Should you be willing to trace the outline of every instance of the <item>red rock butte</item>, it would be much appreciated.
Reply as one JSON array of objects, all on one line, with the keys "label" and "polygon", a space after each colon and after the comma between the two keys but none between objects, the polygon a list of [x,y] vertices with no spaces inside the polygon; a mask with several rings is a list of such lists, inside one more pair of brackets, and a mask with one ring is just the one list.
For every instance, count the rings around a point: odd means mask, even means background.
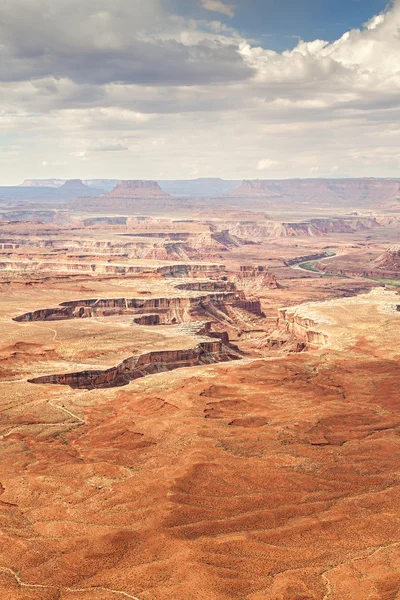
[{"label": "red rock butte", "polygon": [[171,196],[161,189],[158,183],[154,181],[128,180],[120,183],[110,192],[101,196],[105,198],[128,198],[126,199],[135,198],[168,198]]}]

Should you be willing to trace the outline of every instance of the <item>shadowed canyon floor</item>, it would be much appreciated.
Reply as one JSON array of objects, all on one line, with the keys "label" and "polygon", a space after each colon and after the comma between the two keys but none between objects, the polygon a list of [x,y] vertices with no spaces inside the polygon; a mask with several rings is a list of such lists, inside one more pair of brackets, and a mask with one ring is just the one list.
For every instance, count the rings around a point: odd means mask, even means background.
[{"label": "shadowed canyon floor", "polygon": [[[328,237],[256,239],[254,244],[232,244],[223,252],[226,269],[214,264],[155,259],[115,258],[104,247],[103,263],[142,267],[134,274],[10,268],[2,272],[0,287],[0,411],[0,600],[229,600],[395,600],[400,595],[400,394],[400,293],[358,275],[345,279],[296,268],[297,263],[335,250],[338,260],[352,254],[383,256],[397,234],[384,232],[373,242],[366,241],[369,231]],[[81,372],[109,371],[126,362],[150,355],[180,360],[201,344],[209,344],[207,352],[234,352],[229,361],[206,360],[166,372],[162,363],[138,379],[124,381],[124,387],[50,385],[47,378]],[[71,240],[73,253],[88,244],[88,232],[38,232],[56,247],[59,236]],[[127,228],[91,231],[88,250],[99,252],[98,242],[118,243]],[[4,226],[7,246],[22,238],[20,225]],[[175,224],[175,234],[184,225],[194,237],[204,235],[205,223]],[[26,263],[37,261],[37,249],[15,248]],[[221,253],[220,241],[216,250],[207,245],[207,260]],[[87,264],[87,258],[74,259],[73,264]]]}]

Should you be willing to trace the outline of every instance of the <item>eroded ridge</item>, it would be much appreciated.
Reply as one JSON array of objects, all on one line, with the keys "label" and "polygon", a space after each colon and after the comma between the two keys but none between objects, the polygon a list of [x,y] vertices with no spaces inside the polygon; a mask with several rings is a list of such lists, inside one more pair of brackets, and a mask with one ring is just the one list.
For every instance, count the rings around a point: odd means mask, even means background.
[{"label": "eroded ridge", "polygon": [[221,339],[203,341],[193,348],[184,350],[158,351],[128,358],[115,367],[105,370],[86,371],[41,377],[29,380],[29,383],[38,384],[46,384],[67,385],[74,389],[90,389],[119,387],[127,385],[132,381],[150,375],[170,371],[181,368],[212,364],[234,360],[238,360],[242,358],[237,349],[229,345],[229,339],[226,334],[221,334]]},{"label": "eroded ridge", "polygon": [[218,292],[192,297],[182,298],[178,297],[148,298],[115,298],[89,299],[64,302],[55,308],[41,309],[16,316],[13,320],[19,322],[54,321],[81,318],[103,317],[128,314],[137,315],[145,315],[150,312],[159,316],[153,323],[162,324],[183,322],[191,320],[191,314],[200,311],[217,315],[222,319],[229,319],[229,308],[238,308],[260,317],[264,316],[260,301],[255,298],[247,299],[244,293],[240,291],[233,292]]}]

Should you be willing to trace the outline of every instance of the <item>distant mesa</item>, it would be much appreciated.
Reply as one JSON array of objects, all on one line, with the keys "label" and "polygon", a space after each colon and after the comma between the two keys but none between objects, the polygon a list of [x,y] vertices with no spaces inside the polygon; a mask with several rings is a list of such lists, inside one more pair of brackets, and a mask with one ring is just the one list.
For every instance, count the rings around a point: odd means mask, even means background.
[{"label": "distant mesa", "polygon": [[[61,188],[66,182],[67,184],[69,180],[63,179],[50,178],[52,179],[26,179],[17,187],[46,188]],[[86,186],[92,189],[101,190],[102,192],[111,190],[117,184],[121,181],[120,180],[100,179],[86,179],[82,180],[75,180],[80,181]]]},{"label": "distant mesa", "polygon": [[102,198],[138,199],[153,198],[170,198],[170,195],[162,189],[156,181],[128,180],[120,183],[112,190],[106,194],[103,195]]},{"label": "distant mesa", "polygon": [[19,187],[40,187],[38,188],[45,187],[58,188],[63,185],[67,181],[64,179],[57,179],[51,178],[53,179],[25,179]]},{"label": "distant mesa", "polygon": [[[61,185],[59,189],[62,191],[77,191],[88,192],[90,188],[83,183],[82,180],[78,179],[74,179],[70,180],[67,180],[66,182]],[[99,192],[100,194],[100,189]]]},{"label": "distant mesa", "polygon": [[[153,207],[155,204],[164,206],[166,201],[170,200],[171,196],[161,189],[158,183],[154,181],[128,180],[120,183],[109,192],[100,195],[94,198],[89,196],[93,194],[86,194],[87,198],[83,197],[69,203],[69,209],[92,210],[137,210],[141,207]],[[146,200],[151,202],[146,204]]]},{"label": "distant mesa", "polygon": [[252,196],[273,197],[282,195],[277,191],[275,191],[269,187],[275,185],[276,182],[265,180],[244,180],[241,185],[237,189],[227,193],[228,196],[233,197],[243,197]]},{"label": "distant mesa", "polygon": [[333,205],[358,206],[378,205],[393,200],[400,195],[400,179],[389,178],[383,179],[374,178],[310,179],[302,179],[267,180],[244,180],[236,190],[227,193],[225,197],[241,198],[246,199],[250,198],[259,199],[279,199],[290,203],[294,202],[306,204],[317,203]]},{"label": "distant mesa", "polygon": [[99,189],[91,188],[86,185],[79,179],[71,179],[73,180],[68,180],[61,186],[57,189],[57,193],[62,197],[65,197],[65,199],[69,199],[91,197],[97,197],[104,193],[104,189]]}]

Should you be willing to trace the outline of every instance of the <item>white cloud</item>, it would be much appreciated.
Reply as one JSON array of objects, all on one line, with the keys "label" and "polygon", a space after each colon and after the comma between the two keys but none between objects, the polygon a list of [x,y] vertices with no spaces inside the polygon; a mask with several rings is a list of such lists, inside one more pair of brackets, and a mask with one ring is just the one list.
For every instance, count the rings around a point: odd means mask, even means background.
[{"label": "white cloud", "polygon": [[260,171],[270,170],[275,168],[281,165],[280,161],[278,161],[270,159],[262,159],[264,160],[260,160],[257,164],[257,169]]},{"label": "white cloud", "polygon": [[42,165],[45,167],[51,167],[66,166],[68,163],[64,161],[42,161]]},{"label": "white cloud", "polygon": [[12,153],[0,153],[0,172],[9,174],[7,183],[18,182],[27,172],[34,177],[55,167],[60,178],[87,177],[87,172],[113,177],[184,178],[195,172],[201,176],[219,175],[230,179],[255,177],[264,170],[267,177],[333,174],[363,175],[399,176],[398,136],[400,119],[400,0],[396,0],[390,9],[372,18],[364,27],[350,31],[332,43],[317,39],[309,42],[299,41],[295,48],[279,53],[260,46],[221,22],[189,19],[166,13],[162,0],[113,0],[56,0],[2,0],[0,7],[0,128]]},{"label": "white cloud", "polygon": [[203,8],[210,11],[220,13],[232,18],[235,16],[235,9],[234,5],[226,4],[220,0],[201,0],[201,4]]}]

